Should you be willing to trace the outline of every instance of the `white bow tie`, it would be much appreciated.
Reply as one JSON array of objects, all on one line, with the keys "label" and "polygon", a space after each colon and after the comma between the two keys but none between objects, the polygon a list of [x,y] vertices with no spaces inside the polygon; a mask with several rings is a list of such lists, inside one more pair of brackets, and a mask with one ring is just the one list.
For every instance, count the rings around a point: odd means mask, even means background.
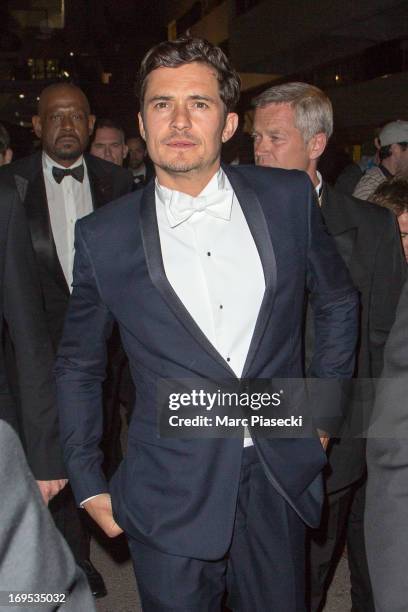
[{"label": "white bow tie", "polygon": [[221,190],[210,194],[194,197],[186,194],[174,191],[170,198],[166,198],[165,203],[165,208],[168,221],[171,227],[174,227],[185,221],[197,212],[204,212],[209,215],[226,220],[230,220],[233,197],[233,191],[229,190]]}]

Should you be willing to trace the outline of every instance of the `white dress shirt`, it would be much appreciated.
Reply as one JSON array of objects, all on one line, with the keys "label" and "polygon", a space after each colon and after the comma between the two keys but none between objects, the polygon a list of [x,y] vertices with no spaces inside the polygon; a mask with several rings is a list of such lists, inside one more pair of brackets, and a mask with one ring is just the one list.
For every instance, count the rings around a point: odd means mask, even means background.
[{"label": "white dress shirt", "polygon": [[[261,261],[251,233],[237,198],[224,172],[220,168],[197,198],[161,186],[156,179],[156,209],[163,261],[167,278],[180,299],[202,331],[239,378],[242,374],[265,289],[265,281]],[[245,437],[244,446],[252,445],[251,437]],[[186,213],[190,208],[190,216],[182,220]],[[213,203],[207,208],[208,198]],[[191,205],[196,212],[191,215]]]},{"label": "white dress shirt", "polygon": [[52,167],[65,168],[52,160],[47,154],[43,151],[43,169],[47,199],[52,232],[59,260],[70,291],[72,286],[74,254],[74,233],[76,220],[92,212],[93,206],[88,174],[86,164],[82,155],[70,168],[84,164],[84,179],[82,183],[71,176],[65,176],[59,185],[55,180],[52,173]]}]

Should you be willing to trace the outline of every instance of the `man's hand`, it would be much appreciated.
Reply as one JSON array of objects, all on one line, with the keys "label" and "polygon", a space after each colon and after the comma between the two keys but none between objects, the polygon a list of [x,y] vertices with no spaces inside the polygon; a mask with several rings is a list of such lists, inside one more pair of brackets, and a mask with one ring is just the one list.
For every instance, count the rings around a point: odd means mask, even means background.
[{"label": "man's hand", "polygon": [[113,538],[124,532],[115,521],[113,517],[111,500],[111,496],[107,493],[102,493],[85,502],[82,506],[105,533],[108,537]]},{"label": "man's hand", "polygon": [[39,488],[41,494],[46,505],[48,505],[49,501],[59,493],[65,486],[69,481],[66,479],[61,479],[57,480],[38,480],[36,481]]}]

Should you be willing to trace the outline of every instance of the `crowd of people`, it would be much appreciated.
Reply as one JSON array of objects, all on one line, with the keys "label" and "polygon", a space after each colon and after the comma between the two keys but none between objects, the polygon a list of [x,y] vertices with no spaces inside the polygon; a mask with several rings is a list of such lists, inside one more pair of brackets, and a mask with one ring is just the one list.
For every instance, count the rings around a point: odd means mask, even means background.
[{"label": "crowd of people", "polygon": [[[46,601],[44,609],[94,610],[93,599],[107,595],[104,579],[90,558],[90,534],[95,523],[111,539],[125,532],[144,612],[171,610],[265,612],[321,611],[339,558],[346,551],[350,571],[352,612],[404,612],[408,607],[404,578],[407,441],[405,403],[408,369],[406,345],[408,234],[408,122],[396,119],[381,127],[375,140],[376,154],[364,171],[354,163],[341,174],[341,187],[329,184],[317,169],[334,129],[332,104],[325,93],[311,84],[294,82],[271,86],[253,100],[253,165],[221,164],[221,146],[232,138],[238,126],[239,77],[222,51],[203,39],[186,38],[154,46],[140,64],[139,132],[128,139],[116,119],[94,117],[85,93],[74,83],[58,82],[43,89],[32,124],[41,149],[27,157],[14,160],[7,130],[0,125],[0,232],[2,331],[0,414],[0,478],[4,498],[0,536],[0,591],[31,593],[65,593],[63,601]],[[229,409],[232,425],[220,433],[215,428],[217,404],[206,408],[188,400],[215,389],[255,398],[261,381],[279,395],[283,417],[300,415],[301,431],[284,421],[283,435],[275,426],[255,427],[250,408]],[[182,397],[184,425],[169,436],[169,397]],[[121,405],[127,409],[128,441],[125,455],[121,445]],[[185,422],[204,415],[192,434]],[[276,406],[264,410],[265,422],[276,414]]]}]

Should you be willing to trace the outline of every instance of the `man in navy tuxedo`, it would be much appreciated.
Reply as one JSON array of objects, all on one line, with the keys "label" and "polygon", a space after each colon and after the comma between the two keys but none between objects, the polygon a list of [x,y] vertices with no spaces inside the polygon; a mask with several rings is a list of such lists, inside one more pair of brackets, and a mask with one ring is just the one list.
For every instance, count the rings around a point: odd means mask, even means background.
[{"label": "man in navy tuxedo", "polygon": [[[302,372],[302,329],[305,289],[309,288],[316,321],[315,355],[311,365],[311,377],[327,379],[318,402],[330,413],[331,386],[352,375],[357,331],[357,296],[334,244],[323,225],[310,180],[304,173],[251,167],[220,167],[221,144],[233,136],[239,117],[232,111],[239,98],[239,79],[221,50],[198,38],[165,42],[150,50],[141,64],[139,125],[157,176],[142,190],[118,200],[77,223],[73,292],[56,363],[61,427],[66,464],[76,499],[110,537],[126,531],[144,611],[175,610],[213,611],[220,609],[226,588],[229,607],[235,610],[304,611],[304,555],[305,525],[319,524],[322,499],[321,471],[327,458],[317,435],[281,437],[258,434],[249,421],[230,436],[189,435],[171,436],[158,428],[159,397],[165,383],[191,393],[224,380],[252,398],[256,380],[281,380],[279,390],[289,397],[289,410],[307,409],[298,394]],[[116,320],[138,395],[129,428],[128,454],[108,485],[101,469],[102,456],[98,446],[102,431],[101,388],[106,366],[106,340]]]}]

